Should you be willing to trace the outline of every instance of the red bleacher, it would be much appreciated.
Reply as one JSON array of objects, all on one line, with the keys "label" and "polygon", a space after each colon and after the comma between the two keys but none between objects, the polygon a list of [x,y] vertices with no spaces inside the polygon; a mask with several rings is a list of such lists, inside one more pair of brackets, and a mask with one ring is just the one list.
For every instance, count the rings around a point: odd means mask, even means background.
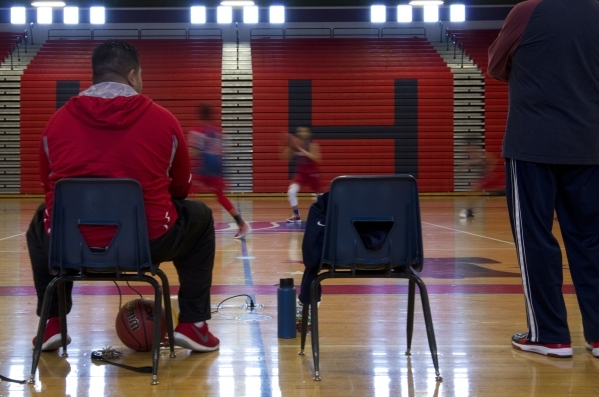
[{"label": "red bleacher", "polygon": [[[502,143],[505,131],[508,108],[508,87],[507,83],[501,82],[492,78],[487,75],[488,61],[488,50],[491,45],[498,36],[499,30],[493,29],[487,30],[449,30],[450,36],[455,35],[457,42],[463,43],[465,51],[468,55],[483,73],[485,80],[485,149],[489,152],[501,157]],[[503,167],[499,167],[498,172],[504,173]]]},{"label": "red bleacher", "polygon": [[[177,118],[185,132],[197,122],[197,106],[199,102],[207,102],[215,106],[215,118],[220,121],[221,102],[222,39],[157,40],[128,40],[138,49],[142,68],[143,92],[159,104],[170,110]],[[21,193],[30,194],[43,193],[39,181],[38,150],[40,138],[43,128],[56,109],[56,89],[57,81],[80,81],[80,91],[85,89],[91,85],[91,51],[101,42],[90,40],[50,40],[45,43],[24,72],[21,81]]]},{"label": "red bleacher", "polygon": [[[306,110],[311,116],[311,123],[317,133],[315,141],[320,145],[324,157],[321,166],[323,191],[334,177],[347,174],[391,174],[397,170],[398,155],[404,158],[417,158],[418,183],[421,191],[453,191],[453,78],[449,69],[429,42],[421,38],[392,39],[256,39],[251,41],[253,70],[253,145],[254,165],[253,192],[286,192],[289,179],[287,161],[279,159],[283,132],[289,131],[289,80],[311,80],[311,108]],[[396,110],[395,81],[401,79],[417,79],[417,111],[408,122],[417,123],[417,131],[412,138],[405,140],[379,137],[355,139],[348,135],[340,139],[318,138],[318,129],[359,126],[375,129],[394,127]]]}]

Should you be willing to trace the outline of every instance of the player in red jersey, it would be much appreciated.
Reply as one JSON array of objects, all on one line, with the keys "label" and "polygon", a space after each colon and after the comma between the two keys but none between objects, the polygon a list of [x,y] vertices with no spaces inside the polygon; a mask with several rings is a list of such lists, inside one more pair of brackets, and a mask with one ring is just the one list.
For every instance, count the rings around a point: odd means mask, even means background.
[{"label": "player in red jersey", "polygon": [[233,238],[240,239],[245,238],[247,234],[251,232],[250,226],[243,220],[233,205],[223,192],[226,186],[223,176],[222,153],[222,131],[212,123],[213,115],[213,111],[210,105],[204,103],[199,105],[199,111],[200,123],[188,132],[188,146],[190,151],[192,178],[216,194],[218,201],[225,210],[227,210],[234,219],[239,229]]},{"label": "player in red jersey", "polygon": [[320,176],[318,164],[321,160],[321,155],[319,145],[311,142],[312,133],[310,126],[298,126],[295,135],[289,134],[288,139],[288,143],[283,153],[287,159],[295,159],[296,169],[296,173],[289,186],[288,193],[289,202],[293,210],[293,215],[285,221],[289,223],[301,222],[301,218],[299,213],[297,193],[300,191],[300,187],[305,186],[309,187],[313,192],[318,193],[320,189]]}]

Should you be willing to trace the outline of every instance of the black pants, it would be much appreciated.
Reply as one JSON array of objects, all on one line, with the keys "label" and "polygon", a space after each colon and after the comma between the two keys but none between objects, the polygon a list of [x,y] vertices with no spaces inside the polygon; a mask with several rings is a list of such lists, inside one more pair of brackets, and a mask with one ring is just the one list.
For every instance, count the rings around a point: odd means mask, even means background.
[{"label": "black pants", "polygon": [[[210,292],[215,251],[215,238],[213,218],[211,210],[203,202],[187,200],[174,200],[178,215],[178,219],[171,229],[163,236],[150,242],[151,255],[154,264],[172,260],[179,277],[180,288],[179,292],[180,322],[197,322],[210,319]],[[47,286],[55,277],[49,271],[48,259],[49,243],[49,237],[44,230],[43,218],[46,205],[41,204],[32,220],[26,235],[33,273],[34,283],[38,297],[37,314],[40,315],[44,296]],[[58,294],[55,290],[50,310],[50,317],[58,316]],[[70,311],[72,306],[72,281],[66,284],[67,298],[67,310]]]},{"label": "black pants", "polygon": [[599,341],[599,165],[553,165],[506,159],[506,193],[509,212],[523,284],[530,341],[544,343],[570,343],[566,309],[562,292],[563,276],[562,255],[558,241],[552,233],[554,209],[557,215],[572,278],[581,312],[585,339],[589,341]]}]

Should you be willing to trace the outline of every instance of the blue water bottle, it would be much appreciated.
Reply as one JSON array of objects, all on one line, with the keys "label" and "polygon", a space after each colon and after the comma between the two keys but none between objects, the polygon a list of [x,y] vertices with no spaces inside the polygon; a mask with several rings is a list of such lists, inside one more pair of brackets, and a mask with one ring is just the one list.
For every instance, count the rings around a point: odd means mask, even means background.
[{"label": "blue water bottle", "polygon": [[278,338],[296,338],[297,331],[296,330],[296,292],[294,286],[294,282],[293,278],[286,278],[284,279],[280,279],[280,285],[277,290],[278,320]]}]

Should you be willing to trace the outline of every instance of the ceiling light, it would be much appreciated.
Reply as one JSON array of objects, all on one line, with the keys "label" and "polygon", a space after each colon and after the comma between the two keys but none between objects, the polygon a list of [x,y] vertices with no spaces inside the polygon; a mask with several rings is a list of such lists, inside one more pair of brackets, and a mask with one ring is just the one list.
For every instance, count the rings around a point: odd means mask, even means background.
[{"label": "ceiling light", "polygon": [[202,24],[206,23],[206,7],[204,6],[192,6],[191,9],[191,23],[194,24]]},{"label": "ceiling light", "polygon": [[450,7],[450,21],[453,22],[464,22],[465,20],[465,6],[462,4],[452,4]]},{"label": "ceiling light", "polygon": [[409,2],[410,5],[415,6],[437,5],[442,5],[445,3],[441,0],[413,0]]},{"label": "ceiling light", "polygon": [[397,8],[397,21],[400,22],[412,22],[413,18],[412,11],[412,6],[408,5],[399,5]]},{"label": "ceiling light", "polygon": [[259,21],[259,11],[257,6],[245,6],[243,9],[243,17],[244,23],[258,23]]},{"label": "ceiling light", "polygon": [[34,7],[65,7],[65,2],[59,1],[35,1],[30,4]]},{"label": "ceiling light", "polygon": [[26,11],[25,7],[12,7],[11,10],[11,23],[14,24],[25,24],[26,22]]},{"label": "ceiling light", "polygon": [[232,23],[232,7],[230,6],[218,6],[217,9],[217,23],[224,23],[224,24],[228,23]]},{"label": "ceiling light", "polygon": [[270,6],[269,11],[269,17],[270,23],[276,24],[285,23],[285,7],[283,6]]},{"label": "ceiling light", "polygon": [[252,1],[221,1],[220,5],[223,6],[239,7],[250,6],[254,6],[254,2]]}]

